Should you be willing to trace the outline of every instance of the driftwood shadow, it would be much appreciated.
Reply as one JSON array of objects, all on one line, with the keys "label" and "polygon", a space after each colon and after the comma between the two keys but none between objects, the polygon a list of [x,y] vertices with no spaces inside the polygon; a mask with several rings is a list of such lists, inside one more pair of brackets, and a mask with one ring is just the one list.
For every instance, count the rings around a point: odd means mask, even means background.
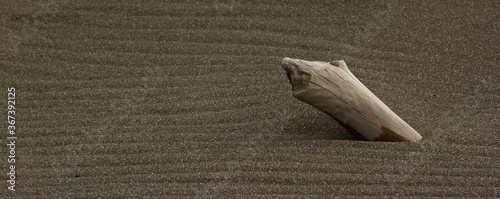
[{"label": "driftwood shadow", "polygon": [[314,113],[297,115],[289,119],[285,123],[282,133],[292,135],[302,136],[307,139],[330,140],[357,140],[357,139],[333,119],[324,113],[318,112],[319,113]]}]

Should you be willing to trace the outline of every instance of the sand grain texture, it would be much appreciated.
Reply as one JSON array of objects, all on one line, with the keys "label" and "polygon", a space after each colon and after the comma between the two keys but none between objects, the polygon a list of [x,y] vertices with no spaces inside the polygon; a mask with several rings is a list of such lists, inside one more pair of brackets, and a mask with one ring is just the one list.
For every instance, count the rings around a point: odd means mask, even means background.
[{"label": "sand grain texture", "polygon": [[[224,1],[151,1],[141,4],[136,2],[76,1],[55,1],[42,2],[8,1],[0,6],[0,88],[3,92],[1,113],[6,114],[6,90],[13,85],[17,90],[18,168],[16,192],[7,191],[7,175],[2,174],[1,197],[37,198],[129,197],[256,197],[289,198],[300,197],[361,196],[377,198],[384,196],[447,197],[500,197],[500,78],[499,3],[495,1],[420,1],[416,2],[380,1],[365,3],[342,1],[327,3],[314,2]],[[425,138],[417,143],[359,142],[327,115],[292,97],[288,81],[280,66],[282,57],[292,57],[308,60],[345,60],[352,72],[377,96]],[[1,173],[7,173],[7,145],[1,144]],[[7,122],[2,122],[0,129],[7,129]]]}]

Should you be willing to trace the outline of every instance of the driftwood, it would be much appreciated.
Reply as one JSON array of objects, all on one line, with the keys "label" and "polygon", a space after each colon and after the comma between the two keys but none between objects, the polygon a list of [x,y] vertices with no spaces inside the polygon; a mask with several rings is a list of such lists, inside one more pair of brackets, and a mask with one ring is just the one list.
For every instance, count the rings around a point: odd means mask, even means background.
[{"label": "driftwood", "polygon": [[298,59],[284,58],[281,63],[292,86],[293,94],[294,97],[309,104],[326,113],[332,117],[351,133],[361,139],[373,141],[398,141],[415,142],[421,140],[422,136],[398,116],[356,78],[350,71],[343,60],[338,61],[326,62],[316,61],[312,62]]}]

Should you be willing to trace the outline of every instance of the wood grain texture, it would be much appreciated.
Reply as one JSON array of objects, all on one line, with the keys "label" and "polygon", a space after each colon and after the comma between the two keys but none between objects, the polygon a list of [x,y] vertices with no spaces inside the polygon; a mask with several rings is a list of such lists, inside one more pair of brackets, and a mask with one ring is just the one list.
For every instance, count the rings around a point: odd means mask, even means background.
[{"label": "wood grain texture", "polygon": [[418,142],[423,137],[398,116],[356,78],[348,68],[344,60],[327,62],[319,61],[308,61],[285,57],[281,63],[282,67],[286,72],[288,78],[291,83],[294,97],[309,104],[333,117],[356,136],[360,136],[369,141]]},{"label": "wood grain texture", "polygon": [[[264,198],[399,197],[431,198],[435,197],[488,198],[499,197],[500,164],[499,119],[500,111],[499,92],[499,7],[497,1],[422,1],[412,2],[390,1],[364,2],[320,1],[149,1],[140,3],[129,1],[9,1],[2,1],[0,8],[0,87],[2,92],[0,116],[5,118],[7,87],[15,86],[17,93],[18,163],[18,188],[14,194],[4,186],[7,175],[1,174],[0,198],[194,198],[198,197],[231,198],[260,197]],[[306,60],[345,60],[359,80],[426,139],[416,143],[358,142],[339,125],[333,125],[329,116],[290,96],[289,85],[278,64],[285,55]],[[0,173],[6,173],[7,147],[4,139],[7,122],[0,122],[1,135],[0,154]]]}]

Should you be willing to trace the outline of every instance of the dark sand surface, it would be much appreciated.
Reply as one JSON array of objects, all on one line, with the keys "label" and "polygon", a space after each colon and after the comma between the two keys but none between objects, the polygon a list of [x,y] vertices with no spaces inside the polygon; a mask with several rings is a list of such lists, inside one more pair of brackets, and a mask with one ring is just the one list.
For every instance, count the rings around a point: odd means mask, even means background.
[{"label": "dark sand surface", "polygon": [[[257,197],[374,197],[390,196],[443,197],[500,197],[500,6],[498,1],[376,1],[360,3],[336,1],[331,3],[294,1],[289,3],[261,1],[157,1],[120,3],[96,1],[11,1],[0,2],[0,87],[2,93],[0,116],[7,118],[7,87],[16,87],[17,169],[16,192],[7,191],[7,122],[1,122],[1,197],[37,198],[130,197],[227,197],[234,198]],[[417,143],[362,142],[356,140],[330,117],[291,96],[291,87],[279,63],[283,57],[326,61],[344,59],[355,76],[425,138]]]}]

